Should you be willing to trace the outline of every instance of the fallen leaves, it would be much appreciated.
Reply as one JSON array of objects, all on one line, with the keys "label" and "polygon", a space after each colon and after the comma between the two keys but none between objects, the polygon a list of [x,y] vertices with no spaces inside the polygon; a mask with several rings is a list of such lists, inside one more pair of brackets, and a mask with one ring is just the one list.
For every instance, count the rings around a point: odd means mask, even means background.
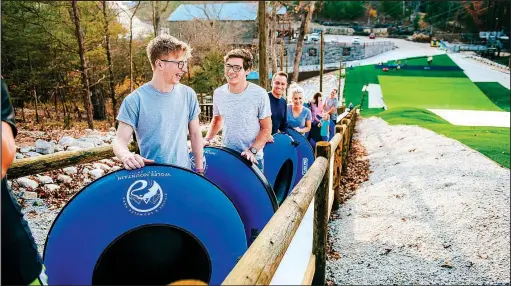
[{"label": "fallen leaves", "polygon": [[357,140],[353,139],[351,149],[348,154],[347,173],[341,175],[341,186],[340,184],[341,203],[345,202],[348,199],[352,196],[359,187],[361,183],[367,181],[369,177],[370,171],[369,166],[369,162],[366,151],[362,144]]},{"label": "fallen leaves", "polygon": [[341,256],[337,251],[333,249],[333,242],[331,239],[330,235],[329,233],[327,240],[326,251],[328,261],[329,260],[338,260],[342,257]]}]

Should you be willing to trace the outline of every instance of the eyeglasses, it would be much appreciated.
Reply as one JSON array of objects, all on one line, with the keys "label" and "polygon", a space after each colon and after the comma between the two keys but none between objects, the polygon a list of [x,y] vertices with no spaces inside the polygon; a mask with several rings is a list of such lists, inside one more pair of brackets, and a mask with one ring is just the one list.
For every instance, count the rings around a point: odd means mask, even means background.
[{"label": "eyeglasses", "polygon": [[188,61],[178,61],[166,60],[160,59],[160,61],[167,62],[169,62],[176,63],[179,69],[183,69],[183,68],[187,62]]},{"label": "eyeglasses", "polygon": [[228,64],[227,63],[224,67],[226,71],[229,71],[231,68],[234,72],[238,72],[242,70],[243,68],[242,66],[236,65],[232,66]]}]

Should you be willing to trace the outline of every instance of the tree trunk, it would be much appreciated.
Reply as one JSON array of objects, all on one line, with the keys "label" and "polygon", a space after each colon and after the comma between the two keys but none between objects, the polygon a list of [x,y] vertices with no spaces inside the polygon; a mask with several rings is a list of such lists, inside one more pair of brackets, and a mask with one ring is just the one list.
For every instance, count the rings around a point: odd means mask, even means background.
[{"label": "tree trunk", "polygon": [[54,107],[56,116],[56,120],[59,121],[60,119],[58,108],[57,101],[57,90],[56,88],[53,95],[54,97]]},{"label": "tree trunk", "polygon": [[158,23],[157,18],[159,18],[158,12],[156,6],[158,2],[156,1],[151,1],[152,13],[152,21],[154,33],[155,38],[159,34],[157,33],[158,29]]},{"label": "tree trunk", "polygon": [[[32,90],[34,98],[35,106],[35,117],[36,123],[39,123],[38,108],[38,104],[36,87],[33,83],[32,88]],[[27,53],[29,64],[29,70],[31,79],[30,79],[32,82],[33,72],[33,71],[31,59],[30,52]]]},{"label": "tree trunk", "polygon": [[83,34],[80,23],[80,17],[77,5],[76,0],[72,0],[72,7],[74,16],[75,30],[75,34],[77,38],[80,59],[81,65],[81,74],[82,82],[84,90],[83,101],[87,116],[87,121],[89,129],[94,129],[93,122],[92,105],[90,95],[89,80],[87,74],[87,62],[86,62],[84,45]]},{"label": "tree trunk", "polygon": [[35,115],[36,123],[39,123],[38,108],[38,102],[37,93],[35,85],[33,85],[33,92],[35,103]]},{"label": "tree trunk", "polygon": [[93,106],[93,119],[96,120],[105,120],[106,117],[105,112],[105,94],[103,90],[100,85],[95,85],[91,90],[91,99]]},{"label": "tree trunk", "polygon": [[292,81],[298,82],[299,66],[302,54],[303,46],[303,41],[306,33],[307,33],[309,25],[311,21],[314,10],[314,6],[316,1],[311,1],[305,9],[306,11],[302,15],[302,19],[300,29],[300,33],[297,42],[294,61],[293,66],[293,70]]},{"label": "tree trunk", "polygon": [[259,1],[258,6],[258,18],[259,40],[259,84],[262,88],[267,89],[267,80],[268,74],[267,70],[266,53],[266,25],[265,21],[266,17],[266,5],[265,1]]},{"label": "tree trunk", "polygon": [[[130,93],[133,92],[133,59],[132,50],[133,30],[133,19],[140,5],[140,1],[138,1],[132,14],[130,18],[130,32],[129,49],[130,69]],[[114,116],[115,118],[115,114],[114,112]]]},{"label": "tree trunk", "polygon": [[112,113],[114,118],[115,118],[116,112],[116,107],[117,103],[115,93],[114,86],[113,65],[111,57],[110,37],[109,34],[109,21],[107,15],[106,5],[106,1],[104,0],[102,2],[103,6],[104,26],[105,35],[105,39],[106,43],[105,44],[108,68],[109,70],[109,82],[110,96],[112,103]]},{"label": "tree trunk", "polygon": [[275,74],[277,71],[277,54],[276,50],[277,40],[277,14],[278,4],[274,3],[275,4],[270,4],[272,5],[271,18],[271,22],[269,23],[271,28],[271,35],[270,33],[271,39],[270,37],[271,46],[270,46],[272,74]]},{"label": "tree trunk", "polygon": [[160,18],[162,13],[164,13],[168,6],[170,1],[166,1],[166,6],[161,9],[159,9],[160,5],[159,6],[160,1],[151,1],[152,11],[153,19],[152,17],[153,22],[153,26],[155,37],[159,35],[160,25]]}]

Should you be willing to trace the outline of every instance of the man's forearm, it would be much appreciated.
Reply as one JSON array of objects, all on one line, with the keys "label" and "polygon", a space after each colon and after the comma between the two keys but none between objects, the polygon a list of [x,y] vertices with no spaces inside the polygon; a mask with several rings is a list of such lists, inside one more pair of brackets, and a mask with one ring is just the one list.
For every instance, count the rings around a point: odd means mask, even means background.
[{"label": "man's forearm", "polygon": [[203,151],[202,134],[200,130],[200,129],[190,134],[190,138],[193,156],[194,156],[195,164],[196,169],[202,169],[204,168],[203,163]]},{"label": "man's forearm", "polygon": [[271,134],[271,128],[272,127],[268,128],[261,129],[252,145],[254,147],[258,150],[261,150],[265,146],[268,139]]},{"label": "man's forearm", "polygon": [[113,144],[113,151],[116,156],[119,160],[123,161],[126,156],[131,154],[131,151],[128,149],[128,145],[122,142],[118,142],[116,139]]},{"label": "man's forearm", "polygon": [[221,127],[221,120],[215,119],[213,119],[211,123],[209,129],[208,127],[208,132],[205,138],[206,140],[210,140],[217,134]]}]

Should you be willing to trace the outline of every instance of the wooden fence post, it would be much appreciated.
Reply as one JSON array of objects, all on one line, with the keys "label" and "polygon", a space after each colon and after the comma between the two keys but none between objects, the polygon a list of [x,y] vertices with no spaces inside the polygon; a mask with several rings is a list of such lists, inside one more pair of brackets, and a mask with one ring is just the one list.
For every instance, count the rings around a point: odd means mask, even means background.
[{"label": "wooden fence post", "polygon": [[343,151],[342,164],[342,174],[346,174],[347,170],[348,157],[349,149],[350,146],[349,143],[351,137],[350,132],[350,120],[345,118],[343,118],[341,122],[342,125],[345,126],[345,132],[343,138],[343,148],[342,153]]},{"label": "wooden fence post", "polygon": [[341,202],[341,195],[342,195],[340,191],[341,185],[342,165],[343,161],[342,157],[343,153],[342,154],[343,149],[344,141],[345,126],[337,125],[335,127],[335,132],[341,134],[341,141],[335,151],[334,160],[334,176],[333,180],[334,196],[334,200],[332,210],[337,210]]},{"label": "wooden fence post", "polygon": [[[326,171],[315,195],[314,202],[314,217],[313,240],[313,246],[312,251],[316,258],[315,263],[315,272],[312,284],[315,285],[325,285],[326,273],[326,250],[328,227],[329,180],[330,164],[328,164]],[[331,146],[329,142],[319,141],[316,146],[316,158],[325,157],[330,163],[331,150]]]}]

